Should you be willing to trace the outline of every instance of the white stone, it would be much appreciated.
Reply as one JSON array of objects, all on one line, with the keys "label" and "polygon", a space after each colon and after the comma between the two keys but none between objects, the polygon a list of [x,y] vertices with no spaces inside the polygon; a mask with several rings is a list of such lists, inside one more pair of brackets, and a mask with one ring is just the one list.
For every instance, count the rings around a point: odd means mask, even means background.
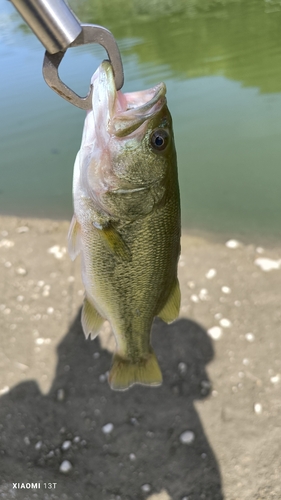
[{"label": "white stone", "polygon": [[151,486],[149,484],[145,484],[141,486],[141,490],[146,493],[147,493],[151,491]]},{"label": "white stone", "polygon": [[19,233],[25,233],[29,231],[29,228],[26,226],[21,226],[19,227],[15,230]]},{"label": "white stone", "polygon": [[111,423],[109,423],[107,424],[102,427],[102,431],[104,434],[108,434],[112,432],[114,428],[113,424]]},{"label": "white stone", "polygon": [[71,471],[72,467],[72,465],[68,460],[64,460],[61,464],[59,470],[59,471],[63,473],[67,473]]},{"label": "white stone", "polygon": [[131,453],[129,456],[130,460],[132,461],[136,460],[136,458],[135,454]]},{"label": "white stone", "polygon": [[5,385],[7,386],[5,386],[1,389],[0,390],[0,395],[3,395],[9,392],[10,389],[9,386]]},{"label": "white stone", "polygon": [[65,256],[66,252],[66,247],[62,247],[58,245],[54,245],[48,249],[48,253],[52,254],[55,258],[60,259],[61,259]]},{"label": "white stone", "polygon": [[239,241],[232,239],[231,239],[227,241],[225,245],[227,245],[225,246],[231,249],[235,249],[239,247],[241,247],[241,243]]},{"label": "white stone", "polygon": [[230,294],[231,293],[231,289],[227,286],[222,286],[221,291],[222,289],[222,292],[226,294]]},{"label": "white stone", "polygon": [[35,445],[35,448],[36,450],[40,450],[42,446],[42,441],[38,441]]},{"label": "white stone", "polygon": [[187,369],[187,365],[183,362],[180,362],[178,365],[178,369],[181,374],[182,374],[186,373]]},{"label": "white stone", "polygon": [[6,239],[2,239],[1,241],[0,239],[0,248],[12,248],[14,246],[14,242],[10,240]]},{"label": "white stone", "polygon": [[22,267],[18,267],[16,270],[17,274],[21,275],[23,276],[27,274],[27,273],[26,269]]},{"label": "white stone", "polygon": [[246,332],[245,337],[248,342],[254,342],[255,338],[254,334],[252,333],[247,333]]},{"label": "white stone", "polygon": [[194,432],[187,430],[181,434],[179,439],[182,444],[192,444],[194,442],[195,436]]},{"label": "white stone", "polygon": [[271,377],[270,379],[271,383],[276,384],[280,381],[280,375],[278,374],[276,375]]},{"label": "white stone", "polygon": [[226,318],[222,318],[219,322],[222,327],[225,328],[229,328],[233,325],[232,324],[230,320]]},{"label": "white stone", "polygon": [[267,258],[259,258],[254,261],[255,265],[256,265],[261,268],[262,271],[268,272],[272,270],[279,270],[281,266],[281,260],[275,260]]},{"label": "white stone", "polygon": [[205,276],[207,279],[211,279],[215,277],[217,274],[217,273],[216,269],[212,268],[210,269],[209,269]]},{"label": "white stone", "polygon": [[222,328],[217,326],[213,326],[215,327],[209,328],[207,332],[212,339],[214,340],[218,340],[222,335]]},{"label": "white stone", "polygon": [[198,303],[199,301],[199,300],[198,296],[193,294],[192,296],[191,294],[191,301],[195,303]]},{"label": "white stone", "polygon": [[254,406],[254,410],[256,414],[261,414],[263,409],[262,410],[262,405],[260,403],[256,403]]},{"label": "white stone", "polygon": [[66,451],[67,450],[71,447],[71,441],[69,440],[67,440],[63,442],[62,447],[61,445],[62,450]]},{"label": "white stone", "polygon": [[206,289],[201,289],[199,293],[199,297],[201,301],[205,301],[209,300],[208,290]]},{"label": "white stone", "polygon": [[257,253],[262,254],[264,253],[264,248],[260,247],[257,247],[256,250]]}]

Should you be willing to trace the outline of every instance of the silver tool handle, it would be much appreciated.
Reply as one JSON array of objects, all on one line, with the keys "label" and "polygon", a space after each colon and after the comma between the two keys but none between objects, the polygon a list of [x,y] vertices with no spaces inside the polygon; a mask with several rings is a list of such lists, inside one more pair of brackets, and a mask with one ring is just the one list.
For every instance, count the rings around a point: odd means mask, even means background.
[{"label": "silver tool handle", "polygon": [[53,54],[67,49],[72,42],[76,39],[81,32],[82,28],[79,22],[71,10],[63,0],[10,0],[23,18],[49,53]]}]

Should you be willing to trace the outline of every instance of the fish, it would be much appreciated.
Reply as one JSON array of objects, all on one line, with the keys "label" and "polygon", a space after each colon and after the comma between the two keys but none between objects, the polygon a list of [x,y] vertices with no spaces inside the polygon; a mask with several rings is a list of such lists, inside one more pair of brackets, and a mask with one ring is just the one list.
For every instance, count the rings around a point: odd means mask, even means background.
[{"label": "fish", "polygon": [[180,251],[180,201],[176,154],[171,115],[167,106],[165,83],[160,83],[151,89],[126,93],[116,90],[113,70],[109,61],[103,61],[94,74],[91,81],[93,87],[92,108],[86,115],[80,148],[75,161],[73,179],[73,200],[74,212],[68,235],[68,250],[72,261],[81,253],[81,271],[85,294],[81,317],[82,327],[86,338],[97,336],[105,320],[109,321],[117,343],[108,380],[112,390],[125,390],[135,384],[157,386],[162,383],[162,373],[150,341],[152,324],[156,316],[168,324],[179,316],[180,302],[180,292],[177,270]]}]

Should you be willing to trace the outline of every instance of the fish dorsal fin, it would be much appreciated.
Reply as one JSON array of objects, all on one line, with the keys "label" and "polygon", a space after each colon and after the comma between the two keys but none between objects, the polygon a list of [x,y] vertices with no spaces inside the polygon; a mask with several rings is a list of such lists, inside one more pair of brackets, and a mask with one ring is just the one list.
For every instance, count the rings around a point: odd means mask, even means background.
[{"label": "fish dorsal fin", "polygon": [[105,320],[97,311],[95,307],[91,304],[86,297],[84,300],[82,311],[81,320],[82,326],[86,340],[91,334],[91,339],[93,339],[97,336],[100,329],[102,325]]},{"label": "fish dorsal fin", "polygon": [[173,286],[170,294],[166,303],[162,309],[157,315],[160,318],[167,323],[171,323],[173,321],[178,317],[180,308],[181,295],[179,285],[178,279],[177,278]]},{"label": "fish dorsal fin", "polygon": [[76,219],[75,215],[73,215],[68,234],[68,250],[71,260],[75,260],[80,251],[80,226]]},{"label": "fish dorsal fin", "polygon": [[131,254],[130,250],[126,244],[123,240],[119,232],[115,229],[111,223],[105,225],[101,225],[98,223],[94,222],[93,225],[98,231],[99,234],[107,248],[117,257],[122,260],[127,262],[131,261]]}]

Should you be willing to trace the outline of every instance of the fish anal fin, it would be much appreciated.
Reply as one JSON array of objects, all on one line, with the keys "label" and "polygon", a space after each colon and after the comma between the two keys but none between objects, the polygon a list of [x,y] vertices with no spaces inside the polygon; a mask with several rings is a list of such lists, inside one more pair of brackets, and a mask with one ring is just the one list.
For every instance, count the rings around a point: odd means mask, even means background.
[{"label": "fish anal fin", "polygon": [[79,223],[78,223],[75,215],[73,215],[68,234],[68,250],[71,260],[74,261],[80,251],[80,227]]},{"label": "fish anal fin", "polygon": [[167,323],[171,323],[173,321],[177,318],[179,314],[181,297],[180,289],[178,279],[176,279],[176,280],[170,294],[166,303],[162,309],[157,315],[160,318],[165,322]]},{"label": "fish anal fin", "polygon": [[112,224],[101,225],[94,222],[93,226],[98,230],[99,234],[107,248],[116,256],[122,260],[127,261],[127,262],[131,261],[131,253],[128,247],[122,238],[119,232],[114,228]]},{"label": "fish anal fin", "polygon": [[102,325],[105,320],[97,311],[95,307],[91,304],[87,298],[85,298],[84,301],[82,310],[81,319],[82,326],[86,340],[90,334],[92,340],[97,336]]},{"label": "fish anal fin", "polygon": [[159,386],[162,382],[162,375],[155,353],[152,351],[147,358],[141,359],[136,363],[122,357],[117,354],[114,355],[112,367],[109,376],[109,384],[113,390],[125,390],[135,384],[139,384],[151,386]]}]

